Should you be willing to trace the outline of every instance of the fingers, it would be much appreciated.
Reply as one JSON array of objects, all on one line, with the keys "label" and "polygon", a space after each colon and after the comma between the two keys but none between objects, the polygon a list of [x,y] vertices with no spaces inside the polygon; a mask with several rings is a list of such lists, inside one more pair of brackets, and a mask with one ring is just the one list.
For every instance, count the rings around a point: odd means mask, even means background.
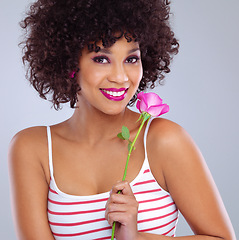
[{"label": "fingers", "polygon": [[113,186],[111,192],[112,193],[118,193],[118,191],[120,191],[125,195],[133,195],[133,193],[129,183],[126,181],[120,181],[122,182],[118,182],[114,185]]},{"label": "fingers", "polygon": [[134,205],[138,206],[138,204],[134,196],[126,196],[122,194],[112,193],[106,204],[106,211],[111,212],[117,212],[115,211],[123,212],[127,210],[128,206],[134,206]]},{"label": "fingers", "polygon": [[128,223],[133,221],[137,223],[137,217],[135,215],[128,212],[114,212],[112,213],[108,213],[107,218],[108,218],[107,220],[109,224],[110,225],[112,226],[114,222],[120,223],[121,225],[125,226],[129,225]]},{"label": "fingers", "polygon": [[[109,223],[111,225],[112,225],[114,221],[121,223],[123,225],[127,224],[127,222],[135,221],[136,218],[137,220],[138,204],[130,186],[128,182],[124,181],[125,182],[119,182],[115,184],[112,188],[109,199],[108,200],[106,204],[106,208],[105,217]],[[118,194],[118,191],[122,191],[121,194]]]},{"label": "fingers", "polygon": [[[128,182],[124,181],[120,181],[122,182],[118,182],[114,185],[113,186],[110,192],[110,196],[106,204],[106,208],[108,207],[109,203],[125,204],[130,202],[131,200],[136,201],[135,197],[130,186]],[[119,193],[120,190],[120,195]]]}]

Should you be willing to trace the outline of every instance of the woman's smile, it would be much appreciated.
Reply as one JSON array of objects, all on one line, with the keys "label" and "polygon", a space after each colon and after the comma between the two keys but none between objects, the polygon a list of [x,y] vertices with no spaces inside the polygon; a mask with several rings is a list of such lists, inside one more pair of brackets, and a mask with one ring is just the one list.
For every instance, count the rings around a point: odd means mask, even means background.
[{"label": "woman's smile", "polygon": [[100,90],[105,97],[110,100],[115,101],[120,101],[124,99],[128,89],[126,88],[122,88],[118,89],[114,88],[103,89],[104,88],[100,89]]}]

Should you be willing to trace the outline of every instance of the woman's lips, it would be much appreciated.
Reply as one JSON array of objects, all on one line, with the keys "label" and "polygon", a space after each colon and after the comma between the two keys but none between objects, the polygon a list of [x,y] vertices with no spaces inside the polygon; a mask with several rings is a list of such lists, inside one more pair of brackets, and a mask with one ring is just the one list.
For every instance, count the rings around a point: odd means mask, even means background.
[{"label": "woman's lips", "polygon": [[120,101],[124,99],[128,89],[126,88],[118,88],[120,89],[114,88],[104,88],[106,89],[101,88],[100,90],[103,95],[108,99],[114,101]]}]

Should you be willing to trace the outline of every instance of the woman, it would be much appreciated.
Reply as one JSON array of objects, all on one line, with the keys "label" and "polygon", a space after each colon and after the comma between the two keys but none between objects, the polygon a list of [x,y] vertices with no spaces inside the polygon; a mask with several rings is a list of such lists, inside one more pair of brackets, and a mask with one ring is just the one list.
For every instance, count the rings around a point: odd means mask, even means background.
[{"label": "woman", "polygon": [[[187,133],[178,125],[168,120],[157,118],[150,122],[141,133],[136,143],[136,148],[132,154],[127,173],[127,181],[121,181],[123,174],[128,144],[116,137],[123,125],[128,126],[132,140],[139,126],[137,122],[139,114],[128,109],[126,105],[135,103],[137,93],[160,82],[169,71],[169,66],[172,56],[178,52],[178,43],[168,24],[169,6],[168,1],[115,1],[109,0],[67,1],[39,0],[31,6],[28,15],[22,23],[22,28],[27,29],[23,60],[29,65],[28,78],[41,97],[45,99],[49,93],[52,97],[51,101],[57,110],[62,103],[70,102],[71,107],[75,109],[73,116],[64,122],[48,127],[33,127],[19,132],[12,140],[9,157],[14,217],[19,239],[110,239],[112,223],[116,222],[115,238],[119,240],[152,239],[166,239],[174,237],[179,209],[196,235],[180,238],[184,239],[235,239],[231,224],[209,172],[199,151]],[[116,194],[120,189],[123,194]]]}]

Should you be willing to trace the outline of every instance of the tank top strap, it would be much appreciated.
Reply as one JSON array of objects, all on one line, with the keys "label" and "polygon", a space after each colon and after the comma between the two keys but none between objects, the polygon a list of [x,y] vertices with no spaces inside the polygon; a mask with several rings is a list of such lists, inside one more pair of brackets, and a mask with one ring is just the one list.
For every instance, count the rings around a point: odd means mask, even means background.
[{"label": "tank top strap", "polygon": [[147,150],[146,147],[147,144],[146,143],[148,131],[151,123],[154,118],[152,116],[152,119],[151,117],[147,123],[144,134],[144,143],[145,157],[145,162],[146,160],[148,164]]},{"label": "tank top strap", "polygon": [[50,126],[47,126],[47,132],[48,146],[48,150],[49,162],[49,166],[51,178],[53,178],[53,167],[52,152],[52,140]]}]

